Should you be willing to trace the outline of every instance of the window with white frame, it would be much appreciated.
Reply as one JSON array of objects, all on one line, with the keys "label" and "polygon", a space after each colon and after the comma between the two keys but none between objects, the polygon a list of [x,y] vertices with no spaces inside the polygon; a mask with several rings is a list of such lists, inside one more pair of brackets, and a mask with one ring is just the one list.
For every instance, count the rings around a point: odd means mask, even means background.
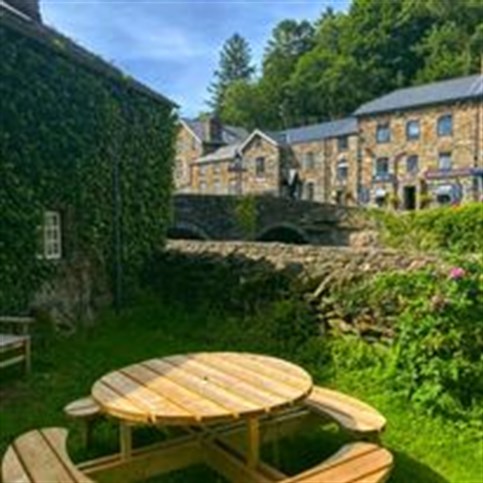
[{"label": "window with white frame", "polygon": [[420,124],[419,120],[409,120],[406,125],[406,136],[408,140],[414,140],[419,139],[420,135]]},{"label": "window with white frame", "polygon": [[376,139],[377,143],[386,143],[390,141],[390,126],[388,122],[384,122],[386,123],[380,123],[377,125],[376,132]]},{"label": "window with white frame", "polygon": [[305,169],[310,170],[314,169],[315,165],[315,161],[314,154],[313,152],[306,152],[304,156],[304,165]]},{"label": "window with white frame", "polygon": [[418,172],[419,166],[419,159],[417,155],[411,155],[406,158],[406,172],[409,174],[415,174]]},{"label": "window with white frame", "polygon": [[255,161],[255,172],[257,177],[261,177],[265,176],[265,158],[263,157],[257,157]]},{"label": "window with white frame", "polygon": [[446,114],[444,115],[439,117],[437,124],[437,130],[438,136],[451,136],[453,131],[453,118],[451,114]]},{"label": "window with white frame", "polygon": [[348,176],[348,163],[346,159],[343,159],[337,162],[336,177],[338,181],[342,181],[347,180]]},{"label": "window with white frame", "polygon": [[61,259],[62,255],[62,221],[60,212],[56,211],[49,211],[44,211],[44,221],[42,231],[43,252],[41,253],[41,257],[50,260],[54,260]]},{"label": "window with white frame", "polygon": [[381,158],[376,159],[375,164],[375,177],[378,178],[384,178],[388,176],[389,174],[389,159],[385,157]]},{"label": "window with white frame", "polygon": [[452,169],[452,156],[450,152],[443,152],[439,154],[439,161],[438,159],[439,170],[446,171],[448,171]]}]

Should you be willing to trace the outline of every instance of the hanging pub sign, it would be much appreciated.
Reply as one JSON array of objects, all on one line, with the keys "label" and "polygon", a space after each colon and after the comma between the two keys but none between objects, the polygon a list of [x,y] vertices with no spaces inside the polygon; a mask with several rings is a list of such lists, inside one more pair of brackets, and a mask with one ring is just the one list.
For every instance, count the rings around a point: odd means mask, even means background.
[{"label": "hanging pub sign", "polygon": [[427,170],[424,175],[425,178],[429,180],[434,179],[443,179],[461,177],[470,176],[473,174],[471,168],[458,168],[460,169],[442,170]]}]

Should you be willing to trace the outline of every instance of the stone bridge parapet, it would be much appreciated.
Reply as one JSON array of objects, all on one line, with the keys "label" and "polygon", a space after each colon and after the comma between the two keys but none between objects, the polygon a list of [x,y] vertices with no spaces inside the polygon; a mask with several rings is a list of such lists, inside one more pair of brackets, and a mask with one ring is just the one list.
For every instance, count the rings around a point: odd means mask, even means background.
[{"label": "stone bridge parapet", "polygon": [[[172,227],[167,235],[171,238],[184,238],[210,240],[240,240],[277,241],[302,244],[325,245],[349,245],[352,234],[367,228],[367,222],[359,209],[327,204],[269,196],[256,196],[248,199],[234,196],[181,194],[174,196],[174,214]],[[246,205],[247,201],[253,204],[253,225],[249,231],[240,218],[240,204]]]}]

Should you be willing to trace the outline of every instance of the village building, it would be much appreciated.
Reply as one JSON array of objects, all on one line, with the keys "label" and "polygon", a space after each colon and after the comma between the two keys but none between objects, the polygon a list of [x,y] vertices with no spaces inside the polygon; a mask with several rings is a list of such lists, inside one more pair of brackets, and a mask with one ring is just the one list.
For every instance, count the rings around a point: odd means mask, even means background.
[{"label": "village building", "polygon": [[358,121],[361,152],[361,202],[382,205],[388,204],[408,210],[430,206],[478,200],[483,193],[483,75],[474,75],[398,90],[363,105],[354,113]]},{"label": "village building", "polygon": [[[265,194],[339,204],[370,206],[390,206],[407,210],[481,199],[483,195],[483,76],[475,75],[395,91],[363,105],[350,118],[275,132],[257,129],[249,135],[241,129],[219,125],[214,130],[200,121],[183,121],[178,140],[177,180],[176,185],[179,191],[206,194]],[[224,133],[235,133],[230,138]]]}]

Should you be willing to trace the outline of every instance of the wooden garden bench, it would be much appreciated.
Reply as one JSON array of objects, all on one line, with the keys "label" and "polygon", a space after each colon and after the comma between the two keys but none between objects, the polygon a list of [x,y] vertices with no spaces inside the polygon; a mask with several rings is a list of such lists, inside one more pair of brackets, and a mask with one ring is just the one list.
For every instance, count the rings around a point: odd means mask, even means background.
[{"label": "wooden garden bench", "polygon": [[46,428],[31,431],[20,436],[8,447],[2,462],[2,482],[7,483],[93,483],[90,479],[78,470],[68,455],[66,450],[67,430],[62,428]]},{"label": "wooden garden bench", "polygon": [[92,397],[88,396],[74,401],[64,407],[64,413],[71,418],[83,422],[83,440],[86,447],[90,445],[93,425],[96,419],[101,413],[101,409],[97,402]]},{"label": "wooden garden bench", "polygon": [[310,409],[310,411],[322,416],[327,417],[339,424],[344,429],[353,433],[367,435],[379,435],[384,429],[386,424],[386,420],[377,410],[366,404],[354,398],[340,392],[315,386],[309,396],[303,403]]},{"label": "wooden garden bench", "polygon": [[[2,357],[0,360],[0,368],[3,368],[23,362],[26,374],[30,371],[31,363],[30,337],[28,334],[29,325],[35,320],[30,317],[12,317],[4,316],[0,318],[0,326],[10,326],[11,330],[7,333],[0,332],[0,353]],[[2,356],[7,353],[6,357]]]},{"label": "wooden garden bench", "polygon": [[374,444],[362,442],[358,442],[345,445],[334,455],[319,465],[291,478],[285,479],[278,483],[380,483],[386,481],[391,471],[393,464],[393,456],[389,451]]}]

